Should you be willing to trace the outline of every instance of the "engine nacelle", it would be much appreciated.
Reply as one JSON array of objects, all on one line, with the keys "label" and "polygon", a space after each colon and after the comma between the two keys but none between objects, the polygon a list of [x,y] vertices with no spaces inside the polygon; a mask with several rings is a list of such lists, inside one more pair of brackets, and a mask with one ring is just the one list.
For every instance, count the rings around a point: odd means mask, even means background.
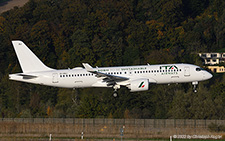
[{"label": "engine nacelle", "polygon": [[131,81],[129,88],[131,92],[141,91],[145,91],[149,89],[149,80],[147,79],[139,79]]}]

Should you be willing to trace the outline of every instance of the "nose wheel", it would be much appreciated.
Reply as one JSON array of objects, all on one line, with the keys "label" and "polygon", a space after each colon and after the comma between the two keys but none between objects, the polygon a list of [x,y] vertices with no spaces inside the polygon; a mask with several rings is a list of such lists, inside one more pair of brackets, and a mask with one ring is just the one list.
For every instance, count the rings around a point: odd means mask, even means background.
[{"label": "nose wheel", "polygon": [[196,81],[197,82],[192,82],[193,88],[193,92],[196,93],[197,91],[198,82]]}]

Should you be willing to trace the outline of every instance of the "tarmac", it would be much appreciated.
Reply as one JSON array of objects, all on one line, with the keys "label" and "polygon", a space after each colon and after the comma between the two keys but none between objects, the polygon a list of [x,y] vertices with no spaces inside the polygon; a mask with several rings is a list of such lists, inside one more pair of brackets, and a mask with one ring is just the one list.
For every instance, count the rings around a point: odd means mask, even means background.
[{"label": "tarmac", "polygon": [[14,8],[16,6],[21,7],[30,0],[8,0],[8,1],[0,3],[0,14]]}]

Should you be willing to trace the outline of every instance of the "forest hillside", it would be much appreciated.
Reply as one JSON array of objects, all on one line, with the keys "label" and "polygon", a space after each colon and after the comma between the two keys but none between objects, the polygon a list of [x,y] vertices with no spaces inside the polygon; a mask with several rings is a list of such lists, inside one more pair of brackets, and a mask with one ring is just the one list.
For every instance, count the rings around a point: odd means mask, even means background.
[{"label": "forest hillside", "polygon": [[224,36],[225,32],[225,0],[219,0],[104,0],[31,0],[20,8],[17,7],[0,15],[0,117],[68,117],[91,118],[157,118],[162,119],[167,118],[192,119],[225,119],[225,75],[221,74],[214,74],[213,79],[201,83],[198,87],[198,93],[192,93],[192,84],[154,85],[150,85],[150,90],[145,92],[130,93],[128,89],[122,88],[119,92],[119,98],[112,97],[112,89],[102,88],[90,88],[77,90],[56,88],[44,86],[28,84],[8,80],[8,74],[22,72],[12,46],[11,41],[16,39],[21,40],[28,45],[35,54],[48,66],[54,68],[72,68],[82,66],[81,63],[86,62],[94,66],[110,66],[151,64],[172,63],[189,63],[202,66],[202,61],[197,53],[202,52],[215,52],[223,49],[225,40]]}]

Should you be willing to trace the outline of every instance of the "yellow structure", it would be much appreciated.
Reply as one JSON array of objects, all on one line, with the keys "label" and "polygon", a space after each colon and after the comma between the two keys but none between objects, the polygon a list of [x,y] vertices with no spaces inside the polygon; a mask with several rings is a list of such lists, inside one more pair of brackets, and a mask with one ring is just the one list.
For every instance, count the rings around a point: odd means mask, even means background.
[{"label": "yellow structure", "polygon": [[212,71],[212,72],[219,73],[224,73],[225,71],[225,70],[224,66],[208,66],[206,67]]}]

